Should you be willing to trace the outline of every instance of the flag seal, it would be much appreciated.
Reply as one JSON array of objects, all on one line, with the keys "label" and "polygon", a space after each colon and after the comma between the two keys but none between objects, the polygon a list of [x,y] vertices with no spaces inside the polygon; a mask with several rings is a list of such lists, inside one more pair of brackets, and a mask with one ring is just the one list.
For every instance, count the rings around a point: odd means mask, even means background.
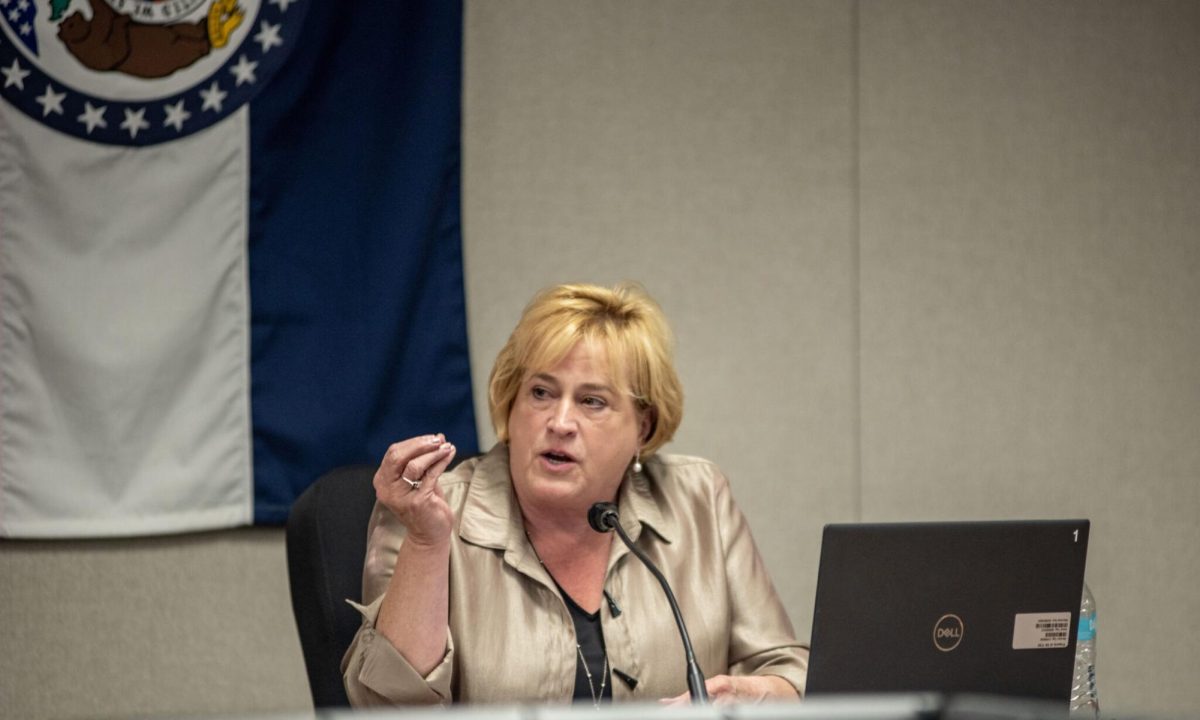
[{"label": "flag seal", "polygon": [[80,139],[108,145],[147,146],[178,139],[212,126],[252,99],[274,74],[297,44],[308,0],[0,0],[0,96],[37,122]]}]

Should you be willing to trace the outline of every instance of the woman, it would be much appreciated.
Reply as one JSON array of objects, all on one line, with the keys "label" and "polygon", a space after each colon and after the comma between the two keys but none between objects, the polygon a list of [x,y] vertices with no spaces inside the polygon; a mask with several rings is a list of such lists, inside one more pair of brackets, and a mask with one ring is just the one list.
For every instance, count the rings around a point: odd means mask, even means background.
[{"label": "woman", "polygon": [[342,662],[347,691],[353,705],[471,702],[585,701],[687,699],[684,657],[670,609],[654,577],[612,533],[596,533],[587,523],[588,508],[598,501],[618,502],[622,526],[663,571],[675,589],[710,696],[716,702],[798,697],[804,690],[808,649],[798,644],[726,480],[713,464],[697,458],[655,454],[681,423],[682,392],[672,364],[669,329],[659,307],[636,286],[563,285],[542,292],[530,303],[496,362],[489,381],[490,414],[499,442],[486,456],[467,461],[443,475],[456,450],[441,434],[413,438],[389,447],[374,480],[378,500],[372,517],[364,576],[363,624]]}]

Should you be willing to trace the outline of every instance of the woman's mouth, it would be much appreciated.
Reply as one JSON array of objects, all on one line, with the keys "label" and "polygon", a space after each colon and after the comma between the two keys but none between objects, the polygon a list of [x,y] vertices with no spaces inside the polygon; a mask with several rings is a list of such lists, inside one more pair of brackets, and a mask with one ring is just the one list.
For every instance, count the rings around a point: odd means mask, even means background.
[{"label": "woman's mouth", "polygon": [[575,458],[571,455],[561,451],[552,450],[541,453],[541,457],[545,459],[547,463],[554,467],[561,467],[575,462]]}]

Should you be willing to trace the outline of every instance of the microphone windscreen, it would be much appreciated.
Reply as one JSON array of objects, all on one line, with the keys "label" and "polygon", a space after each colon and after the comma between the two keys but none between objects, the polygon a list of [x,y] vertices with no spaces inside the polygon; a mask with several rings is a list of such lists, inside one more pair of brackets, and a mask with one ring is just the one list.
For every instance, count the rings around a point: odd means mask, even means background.
[{"label": "microphone windscreen", "polygon": [[614,527],[617,520],[617,508],[615,504],[607,502],[599,502],[592,505],[588,512],[588,521],[591,528],[597,532],[602,533],[611,531]]}]

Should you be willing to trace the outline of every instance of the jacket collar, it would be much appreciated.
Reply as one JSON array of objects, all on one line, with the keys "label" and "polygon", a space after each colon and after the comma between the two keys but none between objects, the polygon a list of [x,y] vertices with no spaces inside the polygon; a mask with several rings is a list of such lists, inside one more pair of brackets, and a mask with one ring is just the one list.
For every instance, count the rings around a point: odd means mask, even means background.
[{"label": "jacket collar", "polygon": [[[512,487],[507,444],[497,443],[475,466],[460,514],[459,535],[461,539],[472,544],[504,551],[506,562],[531,575],[541,575],[537,570],[540,565],[525,534],[520,508]],[[651,479],[661,476],[662,467],[655,457],[646,460],[644,472],[624,480],[618,492],[618,497],[622,526],[636,543],[644,528],[649,528],[664,542],[670,543],[676,535],[675,523],[668,520],[661,506],[661,501],[653,492]],[[618,540],[614,545],[614,561],[627,550]]]}]

